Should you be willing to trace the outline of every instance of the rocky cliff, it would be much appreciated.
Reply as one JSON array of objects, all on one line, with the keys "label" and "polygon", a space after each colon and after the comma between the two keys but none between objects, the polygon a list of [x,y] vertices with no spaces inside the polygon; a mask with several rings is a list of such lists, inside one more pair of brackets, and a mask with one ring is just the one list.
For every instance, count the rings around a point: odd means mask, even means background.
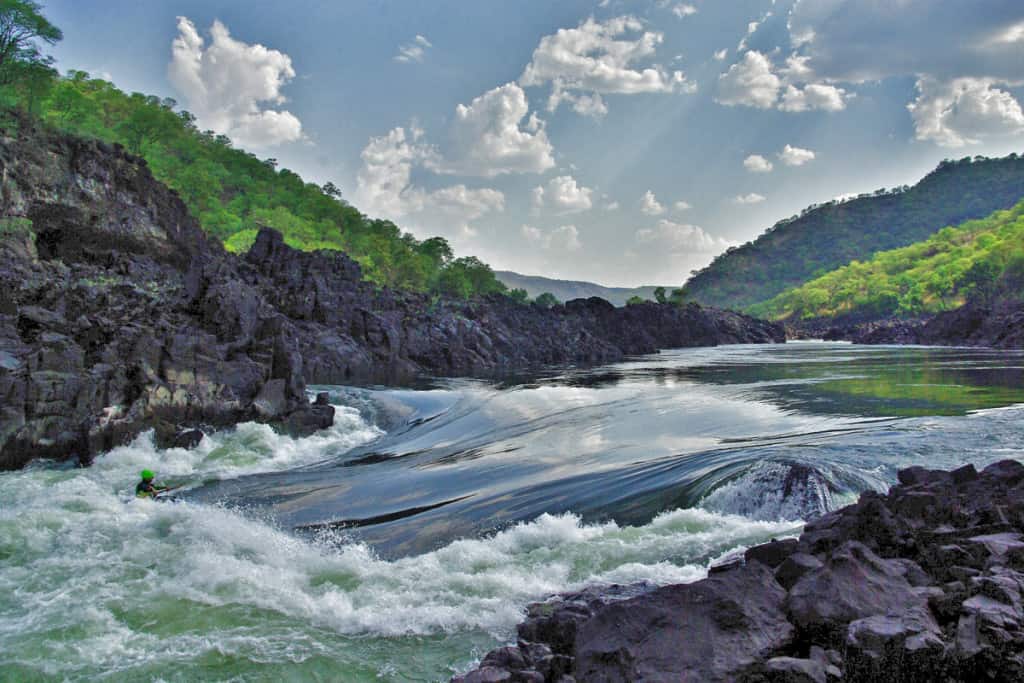
[{"label": "rocky cliff", "polygon": [[969,302],[960,308],[921,319],[888,319],[846,323],[821,320],[790,325],[787,332],[791,338],[823,338],[827,340],[843,340],[864,344],[911,344],[957,346],[975,346],[1010,349],[1024,348],[1024,304],[1009,298],[989,303]]},{"label": "rocky cliff", "polygon": [[800,537],[758,546],[712,570],[707,580],[658,588],[642,585],[592,589],[533,605],[518,631],[519,643],[490,652],[475,671],[453,679],[459,683],[514,681],[600,681],[605,682],[664,681],[825,682],[837,681],[1024,681],[1024,465],[1008,459],[978,472],[971,465],[949,472],[912,468],[899,472],[899,483],[885,495],[865,492],[857,503],[810,522]]},{"label": "rocky cliff", "polygon": [[207,238],[176,195],[154,179],[143,161],[119,148],[43,130],[25,118],[0,141],[0,468],[17,468],[35,457],[88,459],[150,427],[162,443],[189,443],[199,436],[186,427],[228,425],[244,420],[261,420],[300,434],[331,424],[333,409],[323,400],[309,403],[306,384],[389,380],[417,373],[476,373],[537,364],[606,362],[667,347],[784,340],[781,327],[729,312],[648,304],[619,310],[600,299],[578,300],[547,310],[498,297],[470,302],[440,300],[421,294],[381,290],[362,280],[358,264],[338,252],[302,253],[287,247],[277,232],[264,229],[246,257],[235,257]]}]

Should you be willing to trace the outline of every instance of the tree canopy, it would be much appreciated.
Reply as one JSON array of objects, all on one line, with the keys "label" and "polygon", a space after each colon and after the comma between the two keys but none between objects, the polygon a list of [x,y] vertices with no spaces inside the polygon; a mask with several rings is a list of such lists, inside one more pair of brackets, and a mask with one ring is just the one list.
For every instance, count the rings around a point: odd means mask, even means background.
[{"label": "tree canopy", "polygon": [[1024,200],[1009,210],[999,211],[984,219],[969,221],[957,227],[946,227],[928,239],[907,247],[878,253],[870,260],[851,263],[748,309],[751,314],[774,319],[836,317],[864,320],[896,315],[909,316],[957,308],[970,298],[984,303],[997,294],[1020,297],[1020,273],[1024,273]]}]

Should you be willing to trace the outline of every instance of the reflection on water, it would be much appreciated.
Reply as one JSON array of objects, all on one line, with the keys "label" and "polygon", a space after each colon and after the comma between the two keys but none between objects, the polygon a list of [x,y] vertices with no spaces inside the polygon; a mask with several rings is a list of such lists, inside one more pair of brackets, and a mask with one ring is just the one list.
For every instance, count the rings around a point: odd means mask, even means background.
[{"label": "reflection on water", "polygon": [[[662,511],[698,505],[719,488],[730,485],[730,496],[716,495],[714,509],[764,518],[814,515],[869,488],[884,489],[894,478],[896,469],[910,463],[955,464],[972,459],[979,461],[1020,448],[1021,434],[995,415],[986,419],[992,434],[975,434],[971,412],[1024,403],[1024,354],[995,351],[906,347],[856,347],[844,344],[797,343],[678,350],[611,366],[497,380],[438,380],[429,390],[370,390],[329,387],[334,401],[355,406],[390,431],[383,438],[303,470],[272,473],[212,485],[193,494],[196,500],[225,501],[265,510],[286,527],[308,529],[344,526],[389,558],[424,552],[459,538],[478,536],[545,513],[574,512],[588,522],[646,523]],[[782,503],[764,492],[792,486],[793,471],[816,482],[801,481],[802,504]],[[751,467],[768,462],[776,464],[754,477]],[[948,418],[937,431],[930,420]]]}]

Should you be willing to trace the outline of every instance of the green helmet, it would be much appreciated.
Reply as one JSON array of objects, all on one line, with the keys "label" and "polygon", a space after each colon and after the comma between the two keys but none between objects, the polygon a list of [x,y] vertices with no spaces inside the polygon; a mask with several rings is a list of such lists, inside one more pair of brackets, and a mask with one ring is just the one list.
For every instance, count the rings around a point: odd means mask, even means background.
[{"label": "green helmet", "polygon": [[154,474],[150,469],[146,469],[141,472],[141,478],[144,480],[150,480],[154,478]]}]

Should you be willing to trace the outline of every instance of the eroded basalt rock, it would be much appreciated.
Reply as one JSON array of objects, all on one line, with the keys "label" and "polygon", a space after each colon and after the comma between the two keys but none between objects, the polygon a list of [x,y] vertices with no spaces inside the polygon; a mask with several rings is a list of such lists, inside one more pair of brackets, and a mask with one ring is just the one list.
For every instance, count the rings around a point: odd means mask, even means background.
[{"label": "eroded basalt rock", "polygon": [[[733,562],[694,584],[665,587],[623,600],[601,602],[599,588],[590,589],[587,600],[550,601],[530,607],[531,617],[520,628],[518,645],[503,648],[501,656],[484,658],[489,676],[508,675],[503,680],[564,680],[567,675],[578,681],[742,681],[746,683],[777,681],[1024,681],[1024,464],[1008,459],[979,472],[971,465],[949,472],[913,467],[899,472],[899,483],[885,495],[865,493],[858,502],[810,523],[798,540],[775,542],[747,550],[744,563]],[[543,673],[529,653],[551,651],[564,657],[556,673]],[[505,664],[523,660],[527,668],[514,670]],[[477,680],[474,671],[455,680]],[[533,678],[515,678],[528,670]]]}]

